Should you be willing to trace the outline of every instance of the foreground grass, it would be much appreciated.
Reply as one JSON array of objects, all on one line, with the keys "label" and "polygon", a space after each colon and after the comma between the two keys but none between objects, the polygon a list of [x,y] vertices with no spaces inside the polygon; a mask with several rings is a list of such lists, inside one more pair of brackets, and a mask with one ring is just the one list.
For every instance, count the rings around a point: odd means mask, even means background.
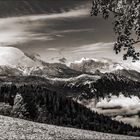
[{"label": "foreground grass", "polygon": [[89,131],[77,129],[62,127],[60,127],[52,125],[43,124],[32,122],[14,118],[2,116],[0,114],[0,139],[16,139],[18,140],[22,139],[29,140],[27,139],[38,140],[44,140],[53,139],[51,140],[57,139],[55,140],[61,139],[59,140],[68,139],[78,139],[76,140],[83,139],[108,139],[112,140],[117,139],[128,139],[132,140],[134,139],[138,139],[140,140],[140,138],[136,137],[132,137],[128,136],[118,135],[103,133],[93,131]]}]

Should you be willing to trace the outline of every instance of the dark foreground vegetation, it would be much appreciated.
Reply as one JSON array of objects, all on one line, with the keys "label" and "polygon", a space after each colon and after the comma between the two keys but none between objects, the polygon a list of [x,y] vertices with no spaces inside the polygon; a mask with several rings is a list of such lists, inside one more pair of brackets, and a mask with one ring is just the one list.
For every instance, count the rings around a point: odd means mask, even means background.
[{"label": "dark foreground vegetation", "polygon": [[18,87],[14,85],[4,85],[0,87],[0,114],[29,120],[39,122],[56,125],[65,126],[84,129],[117,134],[124,134],[129,135],[140,136],[140,129],[123,123],[112,120],[108,117],[103,115],[100,115],[90,110],[74,101],[70,98],[58,94],[49,90],[44,87],[36,85],[26,85]]}]

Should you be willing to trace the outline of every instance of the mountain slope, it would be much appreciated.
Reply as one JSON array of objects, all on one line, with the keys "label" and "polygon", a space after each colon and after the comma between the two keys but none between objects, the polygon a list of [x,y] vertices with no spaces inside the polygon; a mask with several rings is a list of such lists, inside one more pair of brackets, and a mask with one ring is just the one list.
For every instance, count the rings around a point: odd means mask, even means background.
[{"label": "mountain slope", "polygon": [[99,71],[103,73],[107,72],[111,72],[119,70],[124,70],[122,69],[129,70],[133,70],[139,72],[140,72],[140,62],[138,61],[135,62],[129,61],[116,62],[109,59],[103,58],[105,59],[96,60],[98,59],[88,58],[82,58],[81,60],[77,61],[74,62],[70,64],[70,66],[71,68],[79,71],[86,72],[95,73],[96,70],[101,70]]},{"label": "mountain slope", "polygon": [[108,94],[111,93],[115,95],[119,95],[120,92],[123,92],[126,96],[129,95],[133,95],[140,96],[139,94],[140,88],[140,82],[138,81],[134,81],[124,76],[117,74],[111,73],[107,73],[105,74],[100,75],[102,76],[84,74],[79,76],[68,78],[60,78],[54,77],[56,78],[51,78],[44,76],[19,76],[5,76],[7,77],[0,76],[0,82],[1,84],[12,83],[18,85],[16,86],[27,84],[32,85],[30,84],[37,85],[43,85],[48,88],[58,92],[61,94],[66,95],[73,97],[77,97],[81,96],[85,98],[89,98],[90,99],[94,97],[103,97]]},{"label": "mountain slope", "polygon": [[120,75],[120,76],[124,76],[134,81],[140,81],[140,73],[138,71],[134,70],[129,70],[124,69],[120,70],[114,71],[114,73]]},{"label": "mountain slope", "polygon": [[112,140],[113,139],[129,139],[131,140],[138,139],[136,140],[140,139],[140,138],[136,137],[127,136],[110,134],[97,132],[93,131],[89,131],[77,129],[70,128],[64,127],[60,127],[52,125],[43,124],[32,122],[14,118],[12,118],[4,116],[0,116],[0,139],[17,139],[36,140],[41,139],[39,140],[58,139],[62,139],[60,140],[69,139],[108,139]]},{"label": "mountain slope", "polygon": [[31,70],[30,75],[43,76],[51,77],[66,78],[77,76],[83,73],[78,71],[77,71],[70,68],[63,64],[59,63],[51,63],[53,64],[49,63],[45,63],[42,67],[39,67]]},{"label": "mountain slope", "polygon": [[70,64],[70,68],[74,70],[80,71],[84,73],[86,72],[89,73],[98,75],[102,75],[102,73],[113,73],[117,74],[121,76],[124,76],[130,79],[135,81],[139,81],[140,79],[140,63],[139,61],[135,62],[130,62],[130,63],[126,61],[125,61],[122,63],[114,62],[110,60],[104,58],[104,60],[99,60],[86,58],[82,58],[80,61],[76,61]]},{"label": "mountain slope", "polygon": [[0,76],[22,76],[23,75],[22,71],[19,70],[19,69],[8,67],[10,66],[0,66]]}]

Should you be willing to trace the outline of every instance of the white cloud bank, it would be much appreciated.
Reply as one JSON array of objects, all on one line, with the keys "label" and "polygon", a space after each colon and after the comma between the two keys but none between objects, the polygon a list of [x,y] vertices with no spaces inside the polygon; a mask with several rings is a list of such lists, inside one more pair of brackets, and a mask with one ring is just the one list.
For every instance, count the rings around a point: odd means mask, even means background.
[{"label": "white cloud bank", "polygon": [[106,107],[114,107],[121,106],[123,108],[128,108],[136,106],[139,106],[140,108],[140,99],[136,96],[126,97],[122,94],[121,93],[118,97],[116,96],[111,96],[111,98],[107,99],[108,98],[101,99],[100,102],[97,103],[96,107],[100,108],[104,107],[108,108]]},{"label": "white cloud bank", "polygon": [[86,106],[92,110],[97,111],[99,113],[101,113],[108,116],[112,116],[112,119],[114,119],[118,121],[121,121],[125,123],[130,124],[133,126],[135,126],[140,127],[140,119],[138,115],[138,114],[140,111],[140,98],[139,98],[136,96],[125,97],[123,94],[121,94],[117,97],[118,96],[112,96],[109,98],[104,98],[99,99],[99,101],[95,99],[79,101],[79,103],[86,105]]}]

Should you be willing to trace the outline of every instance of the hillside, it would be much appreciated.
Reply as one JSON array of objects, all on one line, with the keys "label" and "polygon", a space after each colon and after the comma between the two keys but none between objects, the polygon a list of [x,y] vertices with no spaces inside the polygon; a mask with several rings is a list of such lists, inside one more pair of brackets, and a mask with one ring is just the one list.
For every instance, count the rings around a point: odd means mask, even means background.
[{"label": "hillside", "polygon": [[44,139],[42,140],[49,139],[78,139],[118,139],[140,139],[140,138],[136,137],[125,136],[121,135],[116,135],[104,133],[97,132],[93,131],[89,131],[77,129],[70,128],[64,127],[60,127],[52,125],[43,124],[37,123],[32,122],[19,119],[2,116],[0,116],[0,139],[31,139]]},{"label": "hillside", "polygon": [[0,89],[0,114],[3,115],[10,116],[22,119],[31,120],[35,122],[39,122],[47,124],[51,124],[55,125],[64,126],[75,128],[95,131],[116,134],[122,134],[136,136],[140,136],[140,128],[134,127],[128,124],[124,124],[124,123],[113,120],[110,117],[102,115],[92,111],[84,106],[74,101],[67,97],[63,96],[60,95],[60,94],[47,89],[44,87],[37,85],[38,86],[32,85],[26,85],[18,87],[17,87],[13,85],[3,85]]}]

